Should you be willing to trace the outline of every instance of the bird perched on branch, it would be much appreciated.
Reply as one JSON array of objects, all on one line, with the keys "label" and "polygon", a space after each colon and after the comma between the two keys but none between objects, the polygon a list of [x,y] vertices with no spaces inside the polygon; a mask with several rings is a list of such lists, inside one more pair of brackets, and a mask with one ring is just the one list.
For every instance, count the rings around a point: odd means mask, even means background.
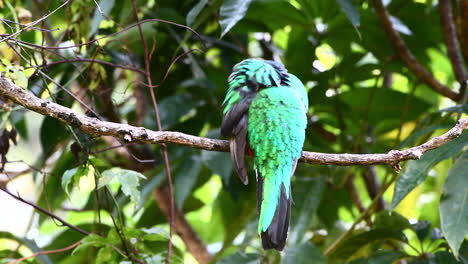
[{"label": "bird perched on branch", "polygon": [[291,193],[290,179],[294,173],[299,157],[300,159],[305,137],[305,130],[307,123],[306,113],[308,108],[308,99],[306,90],[301,81],[295,76],[289,73],[281,63],[262,59],[246,59],[235,65],[228,80],[229,86],[227,94],[223,103],[224,109],[221,130],[222,135],[230,137],[230,150],[234,166],[242,182],[248,185],[248,176],[244,158],[246,153],[253,156],[257,182],[257,210],[259,214],[258,230],[264,250],[273,249],[280,250],[284,248],[288,231],[292,198]]}]

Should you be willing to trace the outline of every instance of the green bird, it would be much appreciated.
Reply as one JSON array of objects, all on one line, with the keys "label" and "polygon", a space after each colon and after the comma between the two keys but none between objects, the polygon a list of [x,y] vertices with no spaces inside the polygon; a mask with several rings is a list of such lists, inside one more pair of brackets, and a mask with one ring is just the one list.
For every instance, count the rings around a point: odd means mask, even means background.
[{"label": "green bird", "polygon": [[290,179],[293,175],[304,144],[307,121],[308,99],[306,90],[301,81],[295,76],[289,73],[281,63],[262,59],[246,59],[235,65],[228,80],[229,86],[224,102],[223,119],[221,129],[221,134],[230,138],[230,150],[234,166],[242,182],[248,185],[248,177],[244,159],[246,153],[253,156],[257,182],[257,211],[259,215],[258,231],[261,237],[264,250],[273,249],[282,250],[285,246],[289,225],[292,198],[291,193]]}]

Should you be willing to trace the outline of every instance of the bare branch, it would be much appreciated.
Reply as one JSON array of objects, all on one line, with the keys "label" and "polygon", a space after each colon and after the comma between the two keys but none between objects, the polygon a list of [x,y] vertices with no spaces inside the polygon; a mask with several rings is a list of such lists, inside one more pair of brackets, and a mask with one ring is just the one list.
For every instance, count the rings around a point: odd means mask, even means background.
[{"label": "bare branch", "polygon": [[[175,205],[174,201],[173,192],[173,187],[171,171],[168,154],[167,147],[165,144],[161,144],[161,149],[163,157],[165,167],[166,177],[168,182],[169,192],[169,201],[170,205],[169,218],[169,236],[167,253],[165,263],[170,264],[171,257],[172,251],[172,237],[174,226]],[[147,42],[144,34],[142,28],[141,24],[138,24],[138,28],[141,40],[143,44],[144,50],[144,54],[146,77],[147,85],[148,85],[154,112],[156,120],[157,127],[159,131],[162,131],[161,119],[160,118],[157,100],[155,94],[151,76],[150,71],[150,62],[154,49],[150,52],[148,48]],[[135,0],[131,0],[136,21],[139,23],[140,21],[138,14],[138,8]],[[164,82],[165,78],[161,81]]]},{"label": "bare branch", "polygon": [[[441,20],[445,42],[448,50],[448,55],[450,59],[455,75],[457,79],[460,84],[468,79],[466,70],[465,69],[462,56],[459,47],[453,15],[453,9],[451,0],[439,0],[439,5]],[[459,92],[463,93],[464,91]]]},{"label": "bare branch", "polygon": [[0,187],[0,190],[11,196],[13,198],[30,206],[44,214],[58,221],[65,226],[66,226],[84,235],[87,235],[91,234],[91,233],[71,224],[64,220],[60,217],[38,206],[33,203],[23,199],[23,198],[18,195],[15,195],[9,191],[8,191],[6,187]]},{"label": "bare branch", "polygon": [[432,89],[438,93],[453,100],[454,101],[458,101],[461,97],[461,95],[451,90],[447,87],[442,84],[437,80],[434,77],[424,66],[420,64],[408,48],[398,32],[394,28],[390,19],[390,16],[387,10],[383,4],[381,0],[373,0],[374,6],[377,13],[383,26],[389,37],[392,44],[396,50],[399,56],[402,60],[412,72]]},{"label": "bare branch", "polygon": [[[29,92],[17,86],[2,74],[0,74],[0,94],[18,104],[35,112],[52,117],[79,129],[88,134],[96,136],[112,136],[122,139],[128,143],[143,143],[154,144],[171,143],[204,150],[229,152],[229,145],[228,141],[224,140],[204,138],[177,132],[167,131],[154,131],[141,127],[137,127],[125,124],[102,121],[76,112],[68,108],[46,100],[41,99]],[[393,150],[387,153],[375,154],[334,154],[303,151],[301,161],[314,164],[356,165],[388,164],[396,167],[400,161],[419,159],[426,152],[439,147],[460,136],[462,132],[468,128],[468,116],[458,121],[454,127],[442,135],[434,138],[421,145],[404,150]]]}]

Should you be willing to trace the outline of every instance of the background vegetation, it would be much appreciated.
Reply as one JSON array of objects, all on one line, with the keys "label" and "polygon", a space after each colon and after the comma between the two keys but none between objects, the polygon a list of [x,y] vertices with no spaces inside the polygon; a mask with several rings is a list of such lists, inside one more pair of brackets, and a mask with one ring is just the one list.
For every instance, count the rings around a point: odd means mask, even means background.
[{"label": "background vegetation", "polygon": [[[218,138],[227,78],[234,64],[250,56],[279,60],[306,85],[310,99],[309,122],[304,150],[331,153],[380,153],[419,145],[451,128],[466,112],[466,67],[468,60],[468,0],[430,0],[273,0],[151,0],[67,0],[0,0],[0,69],[3,75],[39,97],[107,121],[132,124],[154,130],[170,130],[203,137]],[[255,185],[243,186],[233,171],[229,154],[170,144],[164,145],[135,144],[112,137],[91,136],[51,117],[40,115],[1,98],[0,149],[1,165],[0,264],[25,258],[24,263],[246,263],[468,263],[468,244],[464,239],[468,229],[468,154],[464,151],[468,138],[466,134],[422,156],[420,160],[401,163],[403,169],[397,174],[398,166],[347,166],[299,164],[292,185],[294,203],[287,247],[282,253],[262,250],[256,228]],[[21,213],[19,205],[8,206],[15,197],[35,208],[32,215]],[[7,227],[7,221],[24,223],[25,231]]]}]

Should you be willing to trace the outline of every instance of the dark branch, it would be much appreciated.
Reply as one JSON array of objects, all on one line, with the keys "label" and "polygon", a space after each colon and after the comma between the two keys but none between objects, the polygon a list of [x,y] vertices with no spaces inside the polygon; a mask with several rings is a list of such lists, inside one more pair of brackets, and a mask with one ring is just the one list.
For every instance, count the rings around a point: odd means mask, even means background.
[{"label": "dark branch", "polygon": [[440,83],[424,66],[420,64],[408,48],[398,32],[394,28],[390,19],[390,16],[387,10],[383,4],[381,0],[373,0],[374,6],[376,11],[383,26],[389,37],[391,42],[398,54],[401,59],[414,74],[425,83],[432,89],[438,93],[453,100],[454,101],[458,101],[461,97],[461,95],[451,90],[447,87]]},{"label": "dark branch", "polygon": [[451,0],[439,0],[439,5],[441,20],[445,42],[447,47],[449,57],[457,80],[461,84],[468,79],[466,70],[464,66],[463,59],[459,47],[453,15],[453,11],[452,4]]},{"label": "dark branch", "polygon": [[464,56],[465,62],[468,63],[468,0],[460,0],[459,3],[460,28],[460,31],[459,29],[460,35],[462,52]]}]

